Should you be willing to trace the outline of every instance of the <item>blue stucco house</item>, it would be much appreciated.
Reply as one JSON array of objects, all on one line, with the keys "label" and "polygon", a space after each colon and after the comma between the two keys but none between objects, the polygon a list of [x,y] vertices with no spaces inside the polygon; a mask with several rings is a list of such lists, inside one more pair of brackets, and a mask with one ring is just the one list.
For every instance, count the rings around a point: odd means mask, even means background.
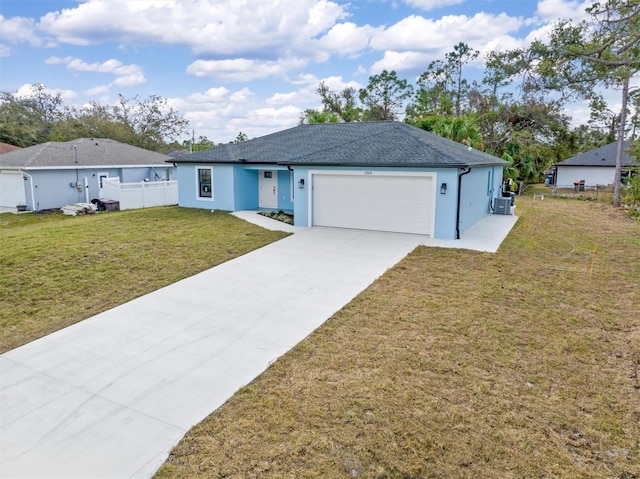
[{"label": "blue stucco house", "polygon": [[454,239],[490,212],[494,198],[500,196],[505,161],[401,122],[382,121],[376,122],[307,124],[236,144],[227,144],[171,160],[177,167],[180,206],[232,211],[249,210],[282,210],[293,213],[295,226],[321,226],[363,229],[420,234],[443,239]]},{"label": "blue stucco house", "polygon": [[169,156],[108,139],[90,138],[80,138],[69,142],[49,142],[13,151],[0,155],[0,207],[14,208],[19,204],[24,205],[31,211],[59,208],[69,203],[88,202],[94,199],[103,197],[102,190],[104,180],[118,178],[119,182],[124,183],[173,179],[175,167],[167,163]]}]

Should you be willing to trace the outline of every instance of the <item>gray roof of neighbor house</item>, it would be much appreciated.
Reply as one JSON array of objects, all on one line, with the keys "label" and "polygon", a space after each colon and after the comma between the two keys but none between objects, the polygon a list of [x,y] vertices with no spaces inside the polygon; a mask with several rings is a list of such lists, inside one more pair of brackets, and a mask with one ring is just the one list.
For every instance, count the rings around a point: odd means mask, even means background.
[{"label": "gray roof of neighbor house", "polygon": [[[604,146],[582,153],[558,163],[553,164],[556,166],[570,166],[609,167],[615,167],[616,161],[617,141]],[[627,151],[630,146],[630,142],[625,140],[622,160],[623,166],[630,167],[638,165],[638,163]]]},{"label": "gray roof of neighbor house", "polygon": [[307,124],[239,143],[220,145],[211,149],[172,159],[176,163],[237,163],[272,164],[308,166],[350,166],[459,167],[490,165],[504,165],[506,161],[428,132],[405,123],[389,121],[371,122]]},{"label": "gray roof of neighbor house", "polygon": [[[83,168],[97,166],[108,166],[165,165],[169,156],[112,140],[106,139],[99,139],[81,138],[72,141],[64,142],[49,142],[25,148],[0,155],[0,167],[17,168],[50,168],[73,167]],[[76,161],[76,147],[77,149],[77,164]]]}]

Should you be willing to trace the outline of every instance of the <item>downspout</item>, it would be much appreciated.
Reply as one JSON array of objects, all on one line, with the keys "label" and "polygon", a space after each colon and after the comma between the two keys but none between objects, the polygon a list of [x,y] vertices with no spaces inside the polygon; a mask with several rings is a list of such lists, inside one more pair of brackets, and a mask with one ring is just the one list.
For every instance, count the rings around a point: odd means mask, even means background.
[{"label": "downspout", "polygon": [[21,170],[22,174],[27,177],[29,178],[31,197],[32,205],[32,211],[36,211],[36,207],[34,189],[33,177],[25,171]]},{"label": "downspout", "polygon": [[72,147],[74,150],[75,154],[75,158],[76,170],[75,168],[76,176],[76,187],[78,202],[81,202],[81,191],[79,183],[79,171],[77,166],[78,164],[77,145],[73,145]]},{"label": "downspout", "polygon": [[[295,183],[294,179],[295,179],[294,171],[289,164],[287,167],[288,170],[291,174],[291,200],[294,201],[295,197]],[[294,207],[295,209],[295,204]]]},{"label": "downspout", "polygon": [[460,239],[460,222],[461,200],[461,194],[462,176],[463,176],[471,172],[471,168],[467,166],[466,170],[458,174],[458,183],[457,200],[456,223],[456,239]]}]

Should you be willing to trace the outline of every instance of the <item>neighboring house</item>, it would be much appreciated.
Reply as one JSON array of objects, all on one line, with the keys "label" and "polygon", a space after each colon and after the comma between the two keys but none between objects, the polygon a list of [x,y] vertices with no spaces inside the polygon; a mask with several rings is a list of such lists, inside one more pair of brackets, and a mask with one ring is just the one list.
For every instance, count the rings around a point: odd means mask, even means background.
[{"label": "neighboring house", "polygon": [[61,207],[69,203],[86,202],[103,197],[101,189],[106,178],[117,178],[123,183],[173,179],[175,169],[167,164],[168,156],[108,139],[96,139],[82,138],[73,141],[63,142],[50,142],[25,148],[0,155],[0,206],[13,208],[20,204],[26,205],[28,210],[41,210]]},{"label": "neighboring house", "polygon": [[223,145],[170,160],[178,166],[179,206],[234,211],[259,209],[292,211],[296,226],[326,226],[422,234],[452,240],[491,211],[493,199],[501,194],[502,172],[505,161],[404,123],[382,121],[376,122],[313,124],[300,126],[244,142]]},{"label": "neighboring house", "polygon": [[[556,170],[555,185],[559,187],[568,186],[573,186],[575,182],[584,181],[585,186],[609,185],[614,183],[616,159],[617,141],[606,145],[577,155],[561,162],[554,164]],[[628,152],[630,145],[630,141],[625,141],[622,159],[623,169],[623,174],[631,168],[640,165]]]}]

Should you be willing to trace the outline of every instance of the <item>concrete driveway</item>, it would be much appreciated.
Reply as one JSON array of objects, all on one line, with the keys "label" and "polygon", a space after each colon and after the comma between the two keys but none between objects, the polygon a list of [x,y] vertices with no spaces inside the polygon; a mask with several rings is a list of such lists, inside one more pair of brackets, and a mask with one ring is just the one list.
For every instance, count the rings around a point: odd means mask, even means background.
[{"label": "concrete driveway", "polygon": [[[0,356],[0,477],[150,477],[188,430],[218,408],[241,387],[256,378],[269,364],[293,347],[418,245],[426,243],[423,236],[352,230],[315,228],[299,230],[292,236],[113,309]],[[488,247],[482,231],[492,230],[492,242],[499,244],[516,221],[505,217],[497,234],[493,223],[466,238],[469,243]]]}]

